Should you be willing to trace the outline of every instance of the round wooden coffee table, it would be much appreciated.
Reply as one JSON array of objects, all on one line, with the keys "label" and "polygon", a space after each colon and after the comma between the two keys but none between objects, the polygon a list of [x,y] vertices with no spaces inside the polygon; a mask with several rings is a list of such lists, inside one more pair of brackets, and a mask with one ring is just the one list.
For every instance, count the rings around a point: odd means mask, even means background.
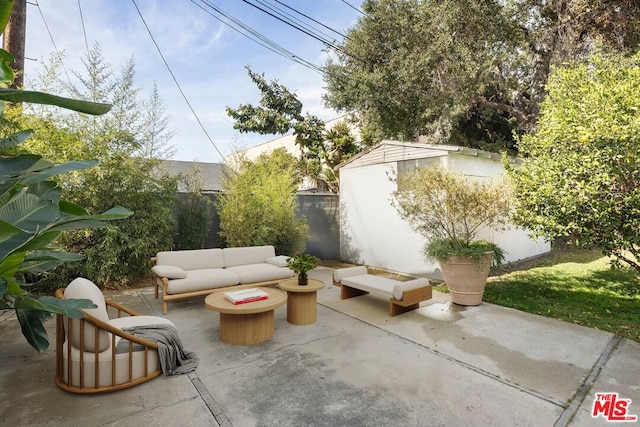
[{"label": "round wooden coffee table", "polygon": [[315,323],[317,318],[317,291],[324,287],[324,283],[318,280],[308,279],[308,284],[304,286],[298,285],[296,277],[279,283],[278,287],[287,292],[288,296],[287,309],[287,322],[298,325],[306,325]]},{"label": "round wooden coffee table", "polygon": [[271,338],[274,332],[274,310],[287,302],[287,294],[279,290],[265,287],[259,288],[269,294],[269,299],[235,305],[225,299],[224,292],[220,291],[208,295],[205,299],[205,306],[209,309],[220,313],[220,324],[219,335],[221,340],[226,343],[236,345],[248,345],[263,342]]}]

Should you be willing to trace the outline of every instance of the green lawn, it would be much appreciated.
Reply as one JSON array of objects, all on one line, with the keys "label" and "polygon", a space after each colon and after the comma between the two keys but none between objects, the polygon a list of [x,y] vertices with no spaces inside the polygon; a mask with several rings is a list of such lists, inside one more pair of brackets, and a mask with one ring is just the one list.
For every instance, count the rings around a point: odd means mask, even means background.
[{"label": "green lawn", "polygon": [[581,325],[611,332],[622,337],[640,342],[640,275],[630,268],[612,269],[607,258],[603,257],[599,251],[572,250],[554,252],[553,256],[539,264],[490,278],[484,294],[484,301]]}]

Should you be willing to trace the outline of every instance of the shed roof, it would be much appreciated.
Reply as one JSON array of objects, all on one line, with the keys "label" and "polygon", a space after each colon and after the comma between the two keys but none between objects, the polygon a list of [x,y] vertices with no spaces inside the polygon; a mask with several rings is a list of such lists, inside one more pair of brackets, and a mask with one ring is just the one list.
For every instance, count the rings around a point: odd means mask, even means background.
[{"label": "shed roof", "polygon": [[[180,174],[187,175],[197,170],[201,172],[203,184],[202,192],[220,192],[224,189],[223,185],[224,177],[234,173],[228,166],[222,163],[210,163],[170,160],[166,160],[162,162],[166,165],[170,175],[175,176]],[[186,192],[187,189],[184,183],[179,183],[178,192]]]},{"label": "shed roof", "polygon": [[503,158],[501,154],[471,148],[456,146],[402,141],[384,140],[375,146],[354,156],[336,167],[338,169],[347,167],[348,168],[407,160],[412,160],[433,157],[445,156],[453,153],[499,161]]}]

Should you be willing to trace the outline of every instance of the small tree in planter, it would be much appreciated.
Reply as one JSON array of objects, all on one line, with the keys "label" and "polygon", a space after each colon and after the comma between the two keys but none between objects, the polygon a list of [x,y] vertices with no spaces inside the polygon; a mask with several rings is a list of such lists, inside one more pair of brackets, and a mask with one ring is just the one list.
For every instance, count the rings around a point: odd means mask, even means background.
[{"label": "small tree in planter", "polygon": [[402,218],[406,220],[415,231],[426,237],[428,242],[425,247],[425,256],[439,262],[453,302],[462,305],[479,305],[481,301],[492,260],[499,265],[504,259],[504,251],[494,243],[484,240],[476,240],[478,232],[484,228],[497,228],[505,226],[511,209],[509,184],[503,179],[472,179],[457,172],[449,171],[437,166],[417,169],[397,179],[398,189],[393,195],[393,203]]},{"label": "small tree in planter", "polygon": [[298,274],[298,284],[302,286],[307,285],[308,281],[307,272],[313,269],[317,266],[319,259],[311,254],[303,253],[303,254],[287,259],[288,268]]}]

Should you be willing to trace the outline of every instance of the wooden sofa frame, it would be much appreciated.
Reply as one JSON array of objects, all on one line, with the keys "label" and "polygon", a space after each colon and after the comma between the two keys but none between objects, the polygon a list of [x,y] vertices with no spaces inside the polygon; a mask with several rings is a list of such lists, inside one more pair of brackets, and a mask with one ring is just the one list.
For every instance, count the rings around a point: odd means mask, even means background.
[{"label": "wooden sofa frame", "polygon": [[[264,286],[273,286],[278,284],[282,279],[246,284],[241,284],[224,287],[219,287],[176,294],[168,294],[168,279],[153,274],[154,293],[155,299],[159,299],[159,289],[162,288],[162,314],[165,315],[168,313],[168,302],[171,301],[186,299],[199,296],[207,296],[215,292],[246,289]],[[156,266],[156,257],[151,257],[152,265]]]},{"label": "wooden sofa frame", "polygon": [[[147,353],[152,350],[157,351],[158,347],[156,343],[151,341],[131,334],[115,327],[85,312],[83,318],[74,320],[79,320],[80,336],[80,348],[75,348],[80,352],[79,371],[79,386],[74,386],[72,379],[72,349],[71,340],[66,340],[65,331],[71,336],[73,324],[71,319],[61,314],[56,314],[56,385],[67,392],[83,394],[98,393],[114,391],[131,387],[155,378],[162,374],[162,370],[159,360],[156,366],[147,366]],[[85,372],[83,360],[88,357],[95,359],[95,366],[99,365],[99,354],[83,350],[84,346],[84,328],[87,323],[95,327],[95,348],[99,347],[99,335],[100,330],[111,332],[112,371],[111,386],[100,386],[99,369],[94,372]],[[116,378],[116,336],[129,341],[128,352],[129,381],[119,384],[115,384]],[[144,354],[145,364],[145,376],[132,380],[133,350],[133,344],[142,345]],[[123,317],[123,315],[136,316],[141,315],[134,310],[119,304],[109,299],[105,299],[107,309],[111,308],[117,310],[117,318]],[[64,351],[65,339],[67,343],[67,376],[64,375]],[[94,375],[94,386],[84,386],[86,377]],[[54,295],[60,299],[64,299],[64,288],[59,288]]]}]

